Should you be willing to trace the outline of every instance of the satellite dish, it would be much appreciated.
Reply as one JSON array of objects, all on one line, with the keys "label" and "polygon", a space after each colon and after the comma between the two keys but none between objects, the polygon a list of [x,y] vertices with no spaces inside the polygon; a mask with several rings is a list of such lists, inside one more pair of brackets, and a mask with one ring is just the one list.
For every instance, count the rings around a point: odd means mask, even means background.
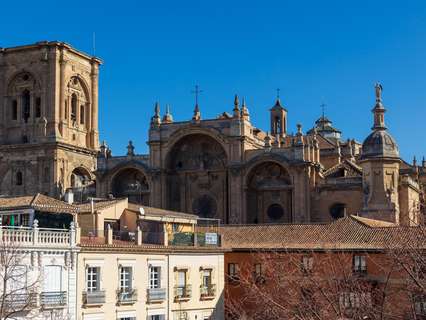
[{"label": "satellite dish", "polygon": [[145,215],[145,211],[143,207],[140,207],[139,210],[140,213],[143,217]]}]

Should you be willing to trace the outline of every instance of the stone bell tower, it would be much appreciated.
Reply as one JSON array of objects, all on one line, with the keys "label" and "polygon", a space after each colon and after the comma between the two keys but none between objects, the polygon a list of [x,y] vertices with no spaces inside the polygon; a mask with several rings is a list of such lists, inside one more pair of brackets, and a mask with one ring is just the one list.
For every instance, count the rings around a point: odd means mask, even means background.
[{"label": "stone bell tower", "polygon": [[43,193],[58,197],[62,195],[67,188],[74,187],[82,190],[91,184],[94,176],[92,172],[96,169],[96,155],[98,147],[98,72],[101,60],[76,50],[66,43],[45,41],[30,45],[8,48],[0,48],[0,103],[2,110],[0,114],[0,194],[20,195],[25,194]]},{"label": "stone bell tower", "polygon": [[392,222],[399,223],[399,200],[398,191],[400,160],[398,147],[394,139],[389,133],[385,125],[384,116],[386,110],[382,103],[381,95],[382,93],[382,86],[377,83],[375,87],[376,95],[376,104],[372,111],[374,115],[374,124],[372,128],[372,133],[364,140],[360,160],[363,171],[363,183],[364,203],[361,215],[365,217]]},{"label": "stone bell tower", "polygon": [[278,93],[277,98],[275,104],[270,110],[270,121],[271,125],[270,132],[271,130],[271,135],[277,137],[277,136],[281,138],[286,136],[287,132],[287,110],[282,106],[279,95]]}]

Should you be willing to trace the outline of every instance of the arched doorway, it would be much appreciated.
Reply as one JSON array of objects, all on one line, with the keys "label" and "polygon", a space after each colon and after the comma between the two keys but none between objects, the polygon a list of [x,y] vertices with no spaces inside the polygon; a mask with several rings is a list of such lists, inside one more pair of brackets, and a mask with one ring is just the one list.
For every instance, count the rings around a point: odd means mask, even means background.
[{"label": "arched doorway", "polygon": [[288,223],[292,222],[292,188],[291,177],[284,167],[277,163],[269,161],[270,162],[264,162],[258,165],[251,170],[247,177],[246,201],[247,205],[247,223]]},{"label": "arched doorway", "polygon": [[227,159],[226,153],[220,143],[210,136],[202,134],[192,134],[186,136],[181,139],[173,146],[169,152],[167,160],[167,207],[172,210],[194,213],[202,217],[211,218],[216,218],[225,221],[228,206],[227,199],[227,171],[226,167]]},{"label": "arched doorway", "polygon": [[149,205],[149,186],[146,175],[138,169],[134,168],[126,168],[119,171],[114,177],[112,181],[112,192],[115,197],[128,197],[129,202],[145,205]]}]

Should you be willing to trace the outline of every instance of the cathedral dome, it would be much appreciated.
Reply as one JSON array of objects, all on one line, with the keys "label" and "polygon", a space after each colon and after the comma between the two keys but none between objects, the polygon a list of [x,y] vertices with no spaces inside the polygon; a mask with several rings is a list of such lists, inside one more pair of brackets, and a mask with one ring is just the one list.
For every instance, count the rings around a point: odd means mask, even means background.
[{"label": "cathedral dome", "polygon": [[399,150],[397,144],[392,136],[385,130],[374,130],[364,141],[362,147],[361,159],[374,158],[395,158],[399,159]]},{"label": "cathedral dome", "polygon": [[362,147],[361,160],[373,158],[386,158],[399,159],[399,150],[396,142],[392,136],[388,133],[385,125],[384,116],[386,110],[382,103],[381,95],[382,91],[382,87],[380,84],[376,84],[375,88],[376,90],[376,104],[372,111],[374,115],[374,124],[372,129],[372,133],[364,140]]}]

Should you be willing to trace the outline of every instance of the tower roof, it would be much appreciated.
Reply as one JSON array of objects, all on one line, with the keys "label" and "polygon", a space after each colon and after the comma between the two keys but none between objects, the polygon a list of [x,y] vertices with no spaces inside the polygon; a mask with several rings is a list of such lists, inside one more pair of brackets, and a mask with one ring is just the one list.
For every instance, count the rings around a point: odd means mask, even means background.
[{"label": "tower roof", "polygon": [[364,141],[362,147],[361,160],[367,159],[382,158],[388,158],[399,159],[399,149],[397,144],[395,140],[387,130],[384,120],[384,114],[386,110],[382,103],[381,94],[383,89],[380,84],[375,84],[376,96],[376,104],[372,111],[374,115],[374,124],[372,128],[372,132]]}]

